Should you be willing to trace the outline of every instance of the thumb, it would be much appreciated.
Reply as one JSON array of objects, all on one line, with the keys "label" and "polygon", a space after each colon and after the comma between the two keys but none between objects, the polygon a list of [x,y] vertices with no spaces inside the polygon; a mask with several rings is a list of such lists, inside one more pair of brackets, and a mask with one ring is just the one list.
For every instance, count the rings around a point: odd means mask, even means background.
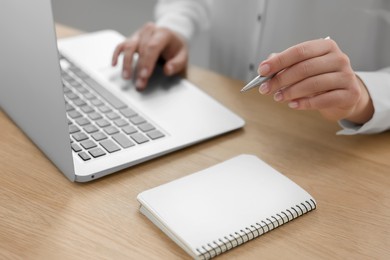
[{"label": "thumb", "polygon": [[169,76],[171,76],[180,72],[184,70],[187,64],[188,60],[188,53],[182,50],[177,53],[177,55],[173,56],[171,59],[167,60],[164,66],[164,73]]}]

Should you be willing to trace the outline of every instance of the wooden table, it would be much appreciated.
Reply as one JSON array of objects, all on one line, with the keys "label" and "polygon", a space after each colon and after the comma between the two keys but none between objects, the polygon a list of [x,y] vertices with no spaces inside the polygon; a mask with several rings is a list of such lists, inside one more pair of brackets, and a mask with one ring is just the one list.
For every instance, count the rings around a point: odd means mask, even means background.
[{"label": "wooden table", "polygon": [[[340,136],[335,134],[339,128],[336,123],[325,121],[315,112],[293,111],[285,105],[277,104],[269,97],[262,96],[255,91],[239,94],[243,83],[200,68],[190,67],[188,71],[188,79],[245,119],[247,125],[242,129],[167,155],[89,183],[70,183],[60,172],[15,125],[4,113],[0,111],[0,258],[33,259],[189,259],[188,255],[139,212],[139,205],[136,199],[137,193],[200,170],[242,153],[255,154],[307,190],[317,201],[318,207],[315,211],[220,256],[221,259],[390,259],[390,132],[376,135]],[[58,25],[58,35],[63,36],[74,35],[77,31]]]}]

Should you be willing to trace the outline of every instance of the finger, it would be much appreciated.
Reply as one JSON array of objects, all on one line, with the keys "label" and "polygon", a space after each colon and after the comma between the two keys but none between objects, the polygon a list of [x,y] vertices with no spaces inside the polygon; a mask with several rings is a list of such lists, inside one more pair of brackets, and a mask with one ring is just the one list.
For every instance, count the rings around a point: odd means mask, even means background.
[{"label": "finger", "polygon": [[323,74],[313,77],[308,78],[298,83],[282,89],[274,94],[274,99],[280,102],[293,100],[307,97],[316,96],[330,91],[339,90],[346,90],[350,95],[349,99],[342,102],[346,103],[350,100],[355,100],[355,97],[359,95],[359,86],[356,81],[356,77],[353,73],[349,74],[347,73],[338,72],[332,73]]},{"label": "finger", "polygon": [[340,102],[340,100],[344,99],[347,95],[345,90],[333,90],[335,91],[331,91],[315,96],[302,98],[294,100],[288,103],[288,106],[295,109],[300,110],[319,110],[328,108],[334,106],[338,105]]},{"label": "finger", "polygon": [[173,75],[182,71],[183,71],[187,64],[188,60],[188,54],[185,49],[182,49],[172,58],[166,61],[165,65],[164,66],[164,73],[169,76]]},{"label": "finger", "polygon": [[133,37],[127,40],[124,47],[123,54],[124,52],[123,59],[123,69],[122,67],[123,73],[123,78],[128,79],[132,78],[133,68],[133,59],[134,55],[137,50],[139,45],[138,43],[139,41],[138,36],[133,36]]},{"label": "finger", "polygon": [[154,23],[148,22],[150,23],[146,23],[139,31],[139,46],[140,46],[139,50],[140,54],[144,54],[142,53],[148,52],[148,47],[147,47],[153,34],[156,29],[156,25],[155,27]]},{"label": "finger", "polygon": [[[167,35],[162,31],[157,30],[152,33],[148,41],[141,45],[141,49],[140,58],[138,64],[138,73],[137,77],[143,79],[143,83],[147,83],[150,76],[155,67],[157,61],[160,56],[165,48],[167,47],[168,41]],[[143,89],[146,85],[140,85],[139,88]]]},{"label": "finger", "polygon": [[297,63],[317,56],[321,56],[327,54],[337,46],[335,42],[330,39],[326,40],[322,39],[318,39],[301,43],[291,47],[282,52],[277,54],[262,62],[259,67],[258,71],[260,75],[265,76],[271,75],[276,73],[289,67]]},{"label": "finger", "polygon": [[[286,86],[290,86],[307,78],[313,77],[321,74],[325,74],[340,71],[349,71],[343,68],[350,68],[349,58],[345,54],[340,52],[341,53],[330,53],[326,55],[316,57],[302,61],[286,69],[274,76],[270,82],[270,88],[271,94]],[[352,68],[350,71],[352,72]]]},{"label": "finger", "polygon": [[121,42],[123,43],[117,45],[113,53],[112,60],[112,66],[116,66],[117,64],[119,55],[121,54],[124,48],[124,42]]},{"label": "finger", "polygon": [[323,93],[322,94],[310,97],[306,97],[294,100],[289,102],[288,105],[290,107],[299,110],[323,110],[331,108],[334,110],[338,109],[347,111],[351,106],[350,104],[345,104],[342,102],[350,97],[350,93],[344,89],[337,89],[335,90]]},{"label": "finger", "polygon": [[288,103],[289,107],[298,110],[317,110],[326,118],[330,120],[339,120],[348,117],[352,113],[355,106],[351,105],[345,105],[339,106],[341,100],[345,100],[349,96],[347,90],[337,90],[331,91],[317,96],[295,100]]}]

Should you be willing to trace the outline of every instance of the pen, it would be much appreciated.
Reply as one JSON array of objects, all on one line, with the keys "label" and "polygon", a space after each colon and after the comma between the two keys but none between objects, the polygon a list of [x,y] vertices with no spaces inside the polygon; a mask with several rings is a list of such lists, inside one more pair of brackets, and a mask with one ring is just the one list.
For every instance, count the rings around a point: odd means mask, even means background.
[{"label": "pen", "polygon": [[272,78],[275,74],[265,77],[259,75],[253,79],[247,84],[242,88],[240,92],[244,92],[251,89],[261,85],[264,82]]}]

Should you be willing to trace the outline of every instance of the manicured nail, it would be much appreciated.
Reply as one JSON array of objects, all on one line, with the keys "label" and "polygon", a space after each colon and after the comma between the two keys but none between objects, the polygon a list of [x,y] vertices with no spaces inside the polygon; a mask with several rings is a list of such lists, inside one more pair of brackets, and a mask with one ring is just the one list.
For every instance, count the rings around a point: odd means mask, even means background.
[{"label": "manicured nail", "polygon": [[129,75],[128,71],[123,71],[122,73],[122,77],[126,79],[130,78],[130,73]]},{"label": "manicured nail", "polygon": [[259,67],[258,72],[258,74],[264,76],[266,76],[270,71],[270,66],[267,64],[263,64]]},{"label": "manicured nail", "polygon": [[142,89],[144,86],[143,81],[141,79],[137,79],[135,83],[136,88],[138,89]]},{"label": "manicured nail", "polygon": [[283,100],[283,96],[281,91],[279,91],[275,93],[274,96],[274,100],[278,102],[282,101]]},{"label": "manicured nail", "polygon": [[289,107],[294,109],[297,108],[298,108],[299,104],[297,101],[291,101],[293,102],[289,102],[288,105]]},{"label": "manicured nail", "polygon": [[262,94],[266,94],[270,91],[268,82],[264,82],[266,83],[261,84],[259,90],[260,93]]},{"label": "manicured nail", "polygon": [[142,68],[139,75],[140,77],[144,78],[148,77],[148,69],[146,68]]}]

